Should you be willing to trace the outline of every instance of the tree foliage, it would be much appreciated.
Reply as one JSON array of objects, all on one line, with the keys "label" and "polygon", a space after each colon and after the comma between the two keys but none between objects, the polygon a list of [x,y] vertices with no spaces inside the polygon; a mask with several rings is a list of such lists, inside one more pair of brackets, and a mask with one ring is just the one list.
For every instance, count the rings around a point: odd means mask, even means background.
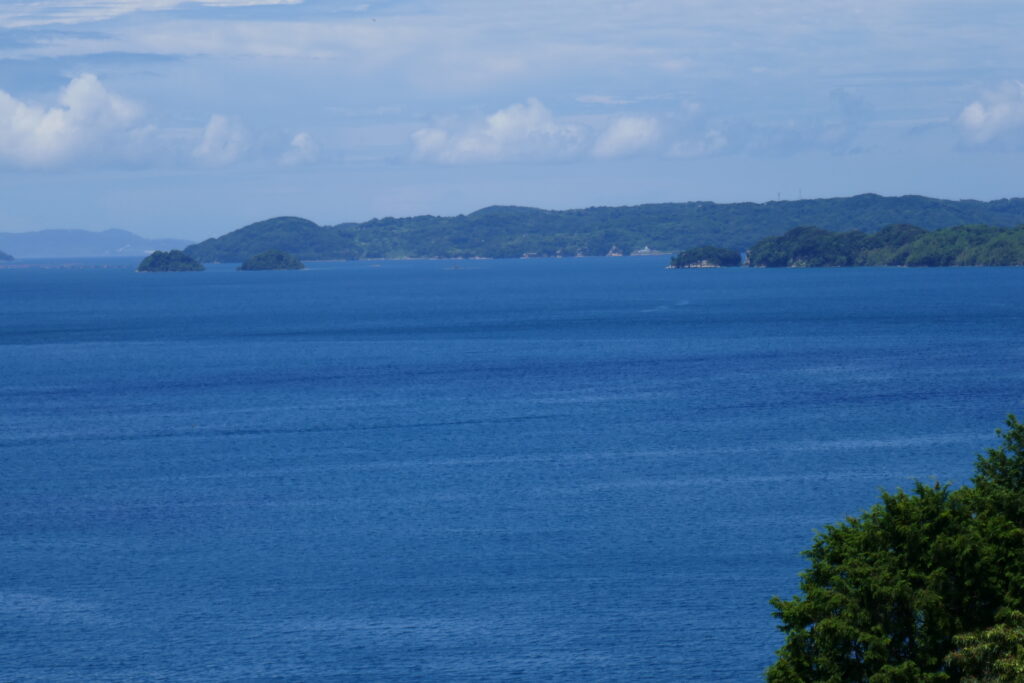
[{"label": "tree foliage", "polygon": [[953,638],[954,650],[946,659],[948,665],[962,673],[963,681],[971,683],[986,681],[1024,681],[1024,613],[1014,610],[1007,610],[998,615],[996,625],[986,630],[957,635]]},{"label": "tree foliage", "polygon": [[980,654],[981,644],[995,643],[1000,667],[1021,665],[1014,632],[991,631],[1001,610],[1020,610],[1024,597],[1024,426],[1010,415],[1007,431],[1000,431],[1002,446],[978,457],[972,485],[953,491],[948,486],[916,484],[912,491],[883,494],[881,502],[857,518],[826,527],[805,554],[811,565],[801,576],[801,594],[788,601],[773,597],[772,604],[787,638],[767,676],[770,681],[955,681],[974,674],[992,663]]}]

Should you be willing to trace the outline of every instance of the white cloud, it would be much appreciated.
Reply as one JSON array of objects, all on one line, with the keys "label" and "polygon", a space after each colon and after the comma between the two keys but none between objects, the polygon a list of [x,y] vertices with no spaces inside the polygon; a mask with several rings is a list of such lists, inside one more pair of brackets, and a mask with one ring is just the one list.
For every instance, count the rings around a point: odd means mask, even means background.
[{"label": "white cloud", "polygon": [[220,114],[214,114],[210,119],[204,130],[201,141],[193,150],[193,156],[206,164],[216,166],[226,165],[238,160],[248,148],[248,137],[244,128],[239,124]]},{"label": "white cloud", "polygon": [[139,130],[135,125],[142,111],[137,105],[108,91],[94,74],[84,74],[73,79],[60,94],[57,106],[47,107],[30,104],[19,100],[0,90],[0,157],[17,165],[29,167],[51,166],[66,162],[93,150],[101,154],[110,154],[110,140],[126,139]]},{"label": "white cloud", "polygon": [[[114,164],[143,165],[179,164],[192,158],[209,165],[224,165],[237,160],[248,148],[248,136],[243,126],[220,115],[213,115],[204,128],[164,128],[143,120],[141,106],[109,91],[95,74],[83,74],[72,79],[49,106],[23,101],[0,89],[0,164],[26,168],[47,168],[72,165],[96,167]],[[316,152],[311,139],[300,134],[291,143],[296,160]]]},{"label": "white cloud", "polygon": [[417,157],[448,163],[489,162],[567,158],[576,155],[584,146],[587,136],[585,128],[577,124],[557,120],[540,101],[530,98],[526,103],[513,105],[488,116],[484,122],[461,131],[453,131],[440,128],[427,128],[418,130],[412,135]]},{"label": "white cloud", "polygon": [[611,124],[598,138],[594,145],[592,152],[595,157],[602,158],[610,158],[624,156],[637,153],[651,147],[660,137],[660,127],[656,119],[649,117],[638,117],[632,116],[615,119]]},{"label": "white cloud", "polygon": [[965,107],[958,118],[958,122],[966,138],[972,143],[983,144],[1004,136],[1009,133],[1024,128],[1024,83],[1015,81],[1003,84],[998,90],[985,93],[982,98],[971,103]]},{"label": "white cloud", "polygon": [[316,161],[319,151],[318,146],[310,135],[305,132],[300,132],[293,137],[288,148],[280,158],[280,162],[285,165],[291,166],[310,163]]},{"label": "white cloud", "polygon": [[155,11],[166,10],[189,4],[217,7],[243,7],[273,5],[298,5],[304,0],[12,0],[7,0],[0,10],[0,28],[18,28],[59,24],[68,25],[100,21],[139,11]]}]

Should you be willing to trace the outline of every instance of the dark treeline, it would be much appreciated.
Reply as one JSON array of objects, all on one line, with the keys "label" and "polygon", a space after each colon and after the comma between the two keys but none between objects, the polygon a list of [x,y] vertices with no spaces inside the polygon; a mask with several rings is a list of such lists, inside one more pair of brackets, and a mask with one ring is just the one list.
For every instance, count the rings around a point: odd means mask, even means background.
[{"label": "dark treeline", "polygon": [[749,250],[750,266],[773,267],[911,266],[995,266],[1024,265],[1024,227],[1002,228],[987,226],[961,226],[932,231],[909,225],[892,225],[872,234],[856,231],[836,233],[813,227],[795,228],[780,236],[764,239]]},{"label": "dark treeline", "polygon": [[709,244],[739,250],[798,225],[814,225],[829,231],[858,230],[872,232],[890,224],[913,224],[929,230],[968,224],[1012,226],[1024,224],[1024,199],[1008,199],[989,202],[941,200],[918,196],[890,197],[860,195],[847,198],[728,204],[705,202],[651,204],[628,207],[603,207],[558,211],[506,206],[490,207],[470,214],[451,217],[427,216],[375,219],[367,222],[322,226],[304,219],[285,217],[263,221],[189,247],[187,253],[202,261],[240,262],[253,255],[271,249],[289,252],[304,260],[378,258],[511,258],[529,254],[541,256],[605,255],[614,248],[626,254],[647,247],[657,251],[674,252]]}]

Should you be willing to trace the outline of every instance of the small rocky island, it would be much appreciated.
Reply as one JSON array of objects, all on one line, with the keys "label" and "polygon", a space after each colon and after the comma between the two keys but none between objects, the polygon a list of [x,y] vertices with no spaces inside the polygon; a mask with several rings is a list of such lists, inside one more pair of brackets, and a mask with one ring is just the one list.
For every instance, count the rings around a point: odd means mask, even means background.
[{"label": "small rocky island", "polygon": [[304,264],[295,256],[286,252],[275,250],[268,250],[248,258],[239,268],[239,270],[300,270],[305,268]]},{"label": "small rocky island", "polygon": [[0,251],[0,261],[10,261],[14,260],[14,257],[2,251]]},{"label": "small rocky island", "polygon": [[139,265],[137,269],[138,272],[178,272],[201,271],[205,270],[203,265],[180,250],[172,250],[170,251],[155,251],[145,258]]},{"label": "small rocky island", "polygon": [[738,251],[730,249],[711,246],[703,246],[684,251],[672,258],[669,268],[702,268],[733,267],[741,265],[741,256]]}]

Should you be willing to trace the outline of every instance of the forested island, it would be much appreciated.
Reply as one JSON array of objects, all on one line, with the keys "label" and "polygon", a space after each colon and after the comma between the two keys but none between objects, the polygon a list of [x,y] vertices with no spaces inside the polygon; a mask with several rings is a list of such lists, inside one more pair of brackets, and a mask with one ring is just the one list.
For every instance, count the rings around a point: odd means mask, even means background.
[{"label": "forested island", "polygon": [[142,272],[177,272],[200,271],[206,270],[203,265],[180,250],[172,250],[170,251],[155,251],[144,259],[138,266],[137,271]]},{"label": "forested island", "polygon": [[749,265],[757,267],[932,266],[1001,266],[1024,265],[1024,227],[1006,228],[987,226],[960,226],[931,231],[910,225],[892,225],[872,234],[856,231],[836,233],[813,227],[795,228],[778,237],[761,240],[748,251]]},{"label": "forested island", "polygon": [[598,207],[558,211],[498,205],[469,214],[451,217],[427,216],[376,219],[365,222],[322,226],[300,217],[280,217],[256,223],[188,247],[185,253],[202,262],[242,262],[252,256],[271,249],[288,252],[303,260],[387,258],[517,258],[524,255],[549,256],[603,256],[614,250],[626,254],[653,251],[674,253],[706,244],[738,251],[799,225],[814,225],[826,231],[858,230],[871,233],[892,224],[913,224],[929,231],[959,225],[1015,226],[1024,224],[1024,199],[1008,199],[986,202],[967,200],[954,201],[915,196],[891,197],[868,194],[845,198],[727,204],[700,202],[654,204],[626,207]]},{"label": "forested island", "polygon": [[719,267],[733,267],[741,265],[742,258],[740,252],[736,250],[706,245],[682,252],[671,259],[669,268],[696,268]]},{"label": "forested island", "polygon": [[277,250],[269,250],[253,256],[246,260],[239,268],[239,270],[249,271],[264,270],[300,270],[306,267],[298,258],[291,254]]},{"label": "forested island", "polygon": [[804,681],[1024,681],[1024,515],[1024,426],[1010,415],[1001,445],[977,457],[972,485],[952,491],[948,485],[916,483],[911,492],[883,494],[881,502],[857,518],[825,527],[805,554],[811,567],[801,575],[801,596],[771,600],[786,639],[767,675],[768,682],[781,683]]},{"label": "forested island", "polygon": [[0,261],[10,261],[14,260],[14,257],[2,251],[0,251]]}]

